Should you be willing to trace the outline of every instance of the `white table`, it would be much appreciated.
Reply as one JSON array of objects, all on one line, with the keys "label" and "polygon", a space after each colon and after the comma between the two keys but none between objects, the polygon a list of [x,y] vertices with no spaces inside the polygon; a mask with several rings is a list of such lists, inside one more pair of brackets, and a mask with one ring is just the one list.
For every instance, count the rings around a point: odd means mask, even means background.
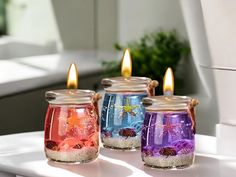
[{"label": "white table", "polygon": [[236,159],[233,158],[214,155],[216,148],[216,141],[214,137],[210,137],[197,135],[196,145],[198,154],[195,163],[192,167],[182,170],[172,171],[153,169],[144,166],[141,160],[139,151],[133,152],[126,152],[110,150],[102,148],[98,159],[91,163],[79,165],[80,164],[72,164],[68,165],[64,164],[56,163],[49,161],[45,158],[43,150],[43,132],[33,132],[31,133],[27,133],[2,136],[0,138],[0,177],[4,176],[11,177],[18,175],[30,177],[78,177],[82,176],[91,177],[126,177],[128,176],[145,177],[155,176],[160,177],[205,177],[231,177],[236,176]]}]

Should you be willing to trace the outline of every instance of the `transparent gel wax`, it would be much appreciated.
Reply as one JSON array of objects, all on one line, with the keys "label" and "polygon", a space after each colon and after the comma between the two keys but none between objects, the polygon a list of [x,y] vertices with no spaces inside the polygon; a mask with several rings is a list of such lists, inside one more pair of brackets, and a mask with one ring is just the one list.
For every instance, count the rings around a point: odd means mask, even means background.
[{"label": "transparent gel wax", "polygon": [[142,98],[147,96],[146,91],[141,93],[106,93],[104,98],[102,110],[101,121],[101,136],[103,144],[106,147],[118,149],[134,149],[140,147],[140,137],[144,116],[144,108],[141,103]]},{"label": "transparent gel wax", "polygon": [[155,96],[147,97],[142,100],[142,104],[144,105],[146,111],[143,125],[142,129],[141,142],[141,151],[142,159],[145,165],[158,168],[166,168],[170,169],[177,168],[184,168],[189,166],[193,164],[194,160],[196,123],[196,115],[195,108],[198,104],[198,100],[185,96],[176,96],[178,95],[167,96]]},{"label": "transparent gel wax", "polygon": [[155,167],[164,168],[178,168],[189,166],[193,163],[194,157],[194,151],[195,147],[194,142],[194,133],[192,127],[192,122],[190,117],[187,111],[179,111],[175,112],[146,112],[145,114],[144,125],[142,131],[142,135],[141,140],[142,146],[141,150],[142,154],[142,158],[146,165]]},{"label": "transparent gel wax", "polygon": [[98,116],[92,104],[65,105],[56,105],[50,104],[46,115],[45,126],[45,151],[47,158],[55,161],[64,162],[79,162],[81,163],[90,161],[94,159],[98,156]]}]

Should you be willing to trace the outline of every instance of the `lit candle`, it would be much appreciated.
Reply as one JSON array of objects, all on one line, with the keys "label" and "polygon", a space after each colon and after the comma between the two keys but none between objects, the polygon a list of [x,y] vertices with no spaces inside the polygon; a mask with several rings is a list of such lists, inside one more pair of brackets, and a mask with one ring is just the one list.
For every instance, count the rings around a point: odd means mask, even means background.
[{"label": "lit candle", "polygon": [[103,145],[108,148],[123,149],[134,149],[140,147],[140,137],[141,129],[144,117],[144,108],[141,103],[142,98],[149,96],[154,94],[155,86],[157,88],[158,82],[149,78],[145,77],[138,77],[132,76],[132,62],[130,53],[128,48],[126,49],[123,56],[122,64],[121,69],[121,73],[122,77],[106,78],[102,80],[102,84],[106,92],[104,97],[101,118],[101,132]]},{"label": "lit candle", "polygon": [[153,96],[142,99],[146,111],[142,132],[142,145],[141,149],[142,153],[142,158],[144,162],[147,166],[162,168],[183,168],[189,166],[193,163],[194,157],[194,153],[195,145],[194,141],[195,127],[195,110],[194,108],[197,104],[197,100],[184,96],[178,96],[174,95],[174,79],[172,69],[168,68],[165,74],[163,86],[163,90],[164,96]]},{"label": "lit candle", "polygon": [[168,68],[166,71],[164,78],[163,85],[163,92],[165,96],[169,97],[173,95],[174,89],[174,79],[173,72],[171,68]]},{"label": "lit candle", "polygon": [[98,156],[98,146],[99,148],[98,139],[98,118],[97,103],[99,96],[94,91],[77,89],[78,85],[78,72],[75,64],[71,64],[68,72],[67,79],[67,88],[69,89],[48,91],[46,93],[46,99],[49,103],[48,110],[46,115],[45,124],[45,153],[48,159],[61,162],[75,162],[82,163],[90,161],[94,159]]},{"label": "lit candle", "polygon": [[122,62],[121,71],[121,75],[126,78],[127,78],[131,77],[132,73],[132,62],[129,49],[126,49],[124,53],[123,59]]},{"label": "lit candle", "polygon": [[69,68],[67,76],[67,88],[70,89],[77,89],[78,85],[78,71],[76,65],[73,63],[72,63]]}]

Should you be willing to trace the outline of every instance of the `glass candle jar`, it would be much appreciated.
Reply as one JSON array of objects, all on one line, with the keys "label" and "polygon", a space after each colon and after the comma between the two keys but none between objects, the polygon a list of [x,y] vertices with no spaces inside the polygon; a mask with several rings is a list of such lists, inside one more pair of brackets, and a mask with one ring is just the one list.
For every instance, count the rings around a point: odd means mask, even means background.
[{"label": "glass candle jar", "polygon": [[98,120],[97,95],[95,92],[88,90],[71,90],[60,90],[50,91],[46,92],[46,99],[49,103],[45,121],[45,153],[48,159],[56,161],[69,163],[70,162],[74,162],[83,163],[91,161],[98,156],[99,146],[99,137],[98,133],[99,129]]},{"label": "glass candle jar", "polygon": [[161,96],[153,96],[155,97],[144,98],[142,102],[146,110],[145,115],[141,138],[141,151],[142,159],[147,166],[155,167],[160,168],[182,168],[190,166],[194,160],[195,140],[194,142],[195,130],[195,106],[197,105],[197,101],[189,97],[181,96],[173,96],[169,97]]},{"label": "glass candle jar", "polygon": [[141,103],[142,98],[148,96],[153,95],[155,88],[158,84],[157,81],[152,81],[151,79],[143,77],[132,77],[128,78],[120,77],[113,78],[107,78],[102,80],[102,84],[106,92],[104,97],[101,118],[101,139],[103,143],[104,147],[115,149],[134,149],[140,147],[141,144],[140,141],[141,128],[143,123],[144,115],[144,108]]}]

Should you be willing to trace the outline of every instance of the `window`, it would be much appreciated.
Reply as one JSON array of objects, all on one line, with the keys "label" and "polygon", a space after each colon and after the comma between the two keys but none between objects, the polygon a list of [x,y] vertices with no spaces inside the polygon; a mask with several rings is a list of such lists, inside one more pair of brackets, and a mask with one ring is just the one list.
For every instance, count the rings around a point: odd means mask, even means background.
[{"label": "window", "polygon": [[6,34],[6,12],[5,7],[7,0],[0,0],[0,34],[1,36]]}]

